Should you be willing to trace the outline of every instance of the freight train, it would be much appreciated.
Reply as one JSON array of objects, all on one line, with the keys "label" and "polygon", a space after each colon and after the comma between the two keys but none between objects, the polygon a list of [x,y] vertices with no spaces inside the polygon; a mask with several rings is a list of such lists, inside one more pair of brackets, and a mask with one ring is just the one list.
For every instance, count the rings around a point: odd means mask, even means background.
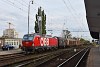
[{"label": "freight train", "polygon": [[80,45],[80,41],[77,39],[67,39],[60,37],[55,37],[57,36],[53,37],[47,36],[42,36],[38,34],[27,34],[23,36],[22,44],[21,49],[26,52],[32,52],[40,50],[46,50],[55,49],[64,48],[68,46],[79,45]]}]

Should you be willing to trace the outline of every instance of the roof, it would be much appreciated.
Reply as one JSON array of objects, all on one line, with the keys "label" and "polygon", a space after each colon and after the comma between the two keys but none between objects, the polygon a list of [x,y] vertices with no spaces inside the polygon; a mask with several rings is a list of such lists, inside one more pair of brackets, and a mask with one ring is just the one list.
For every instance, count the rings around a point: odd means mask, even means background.
[{"label": "roof", "polygon": [[84,0],[86,9],[86,16],[89,28],[91,36],[94,38],[99,39],[100,25],[100,0]]}]

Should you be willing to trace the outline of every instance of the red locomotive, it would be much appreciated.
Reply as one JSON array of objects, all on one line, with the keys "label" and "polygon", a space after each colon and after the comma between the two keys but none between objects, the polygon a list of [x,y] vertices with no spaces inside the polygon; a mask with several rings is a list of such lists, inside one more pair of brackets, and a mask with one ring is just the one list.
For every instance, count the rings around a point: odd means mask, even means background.
[{"label": "red locomotive", "polygon": [[30,52],[41,49],[43,50],[46,49],[58,48],[58,42],[57,38],[53,37],[55,38],[51,37],[45,37],[35,34],[28,34],[24,35],[22,42],[22,50],[28,52],[26,51]]},{"label": "red locomotive", "polygon": [[21,47],[23,51],[28,52],[32,52],[38,50],[38,51],[41,50],[54,49],[60,48],[64,48],[68,46],[80,45],[80,40],[78,39],[67,39],[59,37],[52,37],[48,36],[50,37],[46,36],[42,36],[37,34],[28,34],[24,35],[22,42],[22,46]]}]

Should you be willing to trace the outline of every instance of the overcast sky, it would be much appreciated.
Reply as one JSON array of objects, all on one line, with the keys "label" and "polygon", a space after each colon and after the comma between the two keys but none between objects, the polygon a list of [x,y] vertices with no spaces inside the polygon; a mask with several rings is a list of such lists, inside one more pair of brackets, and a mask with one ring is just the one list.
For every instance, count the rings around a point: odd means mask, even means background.
[{"label": "overcast sky", "polygon": [[[53,36],[61,36],[61,33],[63,29],[67,29],[72,32],[71,33],[71,34],[76,37],[81,37],[85,38],[90,39],[91,37],[89,32],[81,32],[84,31],[90,31],[88,30],[88,26],[87,24],[85,11],[84,0],[34,0],[34,4],[31,4],[30,11],[30,33],[33,32],[34,32],[34,26],[35,16],[37,12],[38,7],[40,7],[41,6],[47,16],[46,27],[47,25],[47,30],[52,30]],[[0,0],[0,31],[1,29],[0,34],[1,37],[3,33],[3,30],[8,28],[8,23],[6,22],[10,22],[14,25],[11,25],[11,28],[15,28],[18,33],[19,31],[19,37],[23,37],[23,35],[27,33],[27,23],[28,9],[29,1],[32,1],[30,0]],[[50,34],[50,31],[47,31],[47,34]]]}]

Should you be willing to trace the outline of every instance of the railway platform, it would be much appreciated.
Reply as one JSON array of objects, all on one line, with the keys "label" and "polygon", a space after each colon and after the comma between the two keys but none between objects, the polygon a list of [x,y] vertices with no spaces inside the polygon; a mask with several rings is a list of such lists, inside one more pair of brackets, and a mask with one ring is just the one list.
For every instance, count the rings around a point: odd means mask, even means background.
[{"label": "railway platform", "polygon": [[100,46],[96,46],[96,47],[91,48],[90,52],[88,56],[87,65],[86,67],[100,67]]},{"label": "railway platform", "polygon": [[4,51],[0,51],[0,55],[4,55],[16,53],[21,53],[22,52],[21,49],[13,49],[15,50]]}]

